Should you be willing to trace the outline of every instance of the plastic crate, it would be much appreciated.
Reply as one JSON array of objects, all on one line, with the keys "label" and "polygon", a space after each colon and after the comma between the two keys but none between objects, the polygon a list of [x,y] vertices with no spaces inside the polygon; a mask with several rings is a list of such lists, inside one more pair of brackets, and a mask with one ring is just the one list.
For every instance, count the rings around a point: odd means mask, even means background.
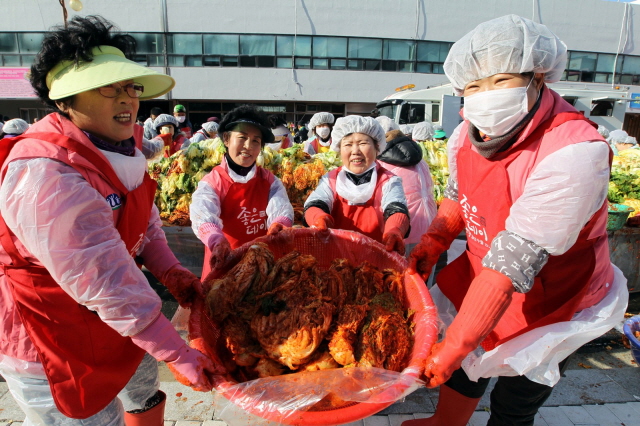
[{"label": "plastic crate", "polygon": [[[366,402],[352,402],[334,409],[314,411],[312,407],[307,407],[303,410],[295,410],[286,405],[274,408],[273,404],[257,401],[233,386],[238,384],[230,380],[217,384],[216,389],[225,398],[246,412],[266,420],[295,425],[335,425],[353,422],[372,415],[386,408],[405,395],[408,388],[415,383],[421,373],[425,360],[437,338],[437,312],[424,281],[416,274],[405,273],[405,307],[414,310],[414,344],[409,365],[402,373],[404,380],[399,380],[379,395]],[[231,259],[226,266],[228,270],[239,261],[250,245],[258,241],[267,243],[277,259],[293,250],[316,257],[319,268],[328,268],[334,258],[348,258],[355,266],[366,260],[380,269],[393,268],[402,271],[406,269],[407,263],[405,258],[395,253],[388,253],[381,244],[358,233],[332,229],[328,239],[321,240],[316,229],[294,229],[283,231],[286,236],[262,237],[231,252]],[[198,339],[203,348],[211,356],[218,344],[220,332],[214,322],[209,319],[203,301],[199,300],[192,308],[189,323],[189,339],[194,340]],[[204,280],[205,284],[216,275],[215,271],[213,275]],[[292,377],[302,373],[294,373],[283,377]]]},{"label": "plastic crate", "polygon": [[640,342],[637,337],[636,339],[635,332],[640,330],[640,315],[629,318],[625,321],[623,326],[623,330],[625,335],[629,340],[631,347],[632,354],[636,362],[636,365],[640,366]]},{"label": "plastic crate", "polygon": [[609,204],[608,214],[607,221],[607,231],[612,232],[619,230],[624,226],[628,218],[630,213],[634,211],[634,209],[628,206],[621,204]]}]

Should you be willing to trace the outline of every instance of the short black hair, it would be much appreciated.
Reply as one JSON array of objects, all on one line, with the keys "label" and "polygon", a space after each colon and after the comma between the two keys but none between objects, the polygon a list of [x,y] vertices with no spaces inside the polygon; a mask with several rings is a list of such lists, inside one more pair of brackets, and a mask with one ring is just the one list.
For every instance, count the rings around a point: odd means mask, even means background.
[{"label": "short black hair", "polygon": [[245,120],[254,123],[261,130],[262,136],[262,147],[263,145],[274,142],[274,136],[270,129],[271,127],[267,116],[265,112],[257,106],[252,104],[245,104],[234,109],[227,113],[222,119],[219,124],[219,134],[222,136],[224,132],[230,131],[232,129],[229,125],[236,122]]},{"label": "short black hair", "polygon": [[274,129],[278,127],[279,126],[285,126],[286,128],[287,124],[286,122],[281,116],[274,114],[268,116],[268,120],[271,128]]},{"label": "short black hair", "polygon": [[150,115],[159,116],[161,113],[162,115],[162,109],[158,107],[152,107],[150,111]]},{"label": "short black hair", "polygon": [[[49,98],[49,89],[46,84],[46,76],[60,61],[71,60],[78,64],[82,62],[90,62],[94,59],[91,54],[93,48],[103,45],[116,47],[124,53],[129,60],[135,53],[137,41],[130,35],[117,33],[117,28],[111,22],[100,16],[76,16],[68,22],[67,28],[61,25],[53,27],[45,36],[41,47],[30,70],[30,81],[35,92],[43,103],[54,111],[62,113],[54,101]],[[57,100],[58,102],[69,103],[74,96]]]}]

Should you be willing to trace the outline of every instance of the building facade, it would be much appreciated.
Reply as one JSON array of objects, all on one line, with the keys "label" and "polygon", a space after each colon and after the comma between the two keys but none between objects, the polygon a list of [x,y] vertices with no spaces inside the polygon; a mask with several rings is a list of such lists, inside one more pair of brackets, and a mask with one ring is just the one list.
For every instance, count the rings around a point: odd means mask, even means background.
[{"label": "building facade", "polygon": [[[565,81],[631,86],[640,85],[640,13],[640,6],[599,0],[404,0],[394,2],[370,0],[83,0],[84,8],[79,12],[68,9],[70,19],[76,15],[101,15],[115,23],[121,31],[131,34],[138,42],[136,61],[171,75],[178,81],[176,87],[162,99],[142,102],[140,115],[145,115],[155,105],[169,112],[177,102],[185,105],[195,126],[213,115],[220,116],[241,103],[252,102],[291,121],[307,120],[317,111],[329,111],[338,116],[349,114],[369,114],[378,102],[402,86],[413,85],[419,90],[448,82],[441,67],[453,42],[482,22],[503,15],[513,13],[545,24],[567,44],[569,51]],[[2,0],[0,19],[0,114],[11,118],[21,117],[29,121],[46,113],[25,84],[24,73],[33,61],[45,32],[51,27],[62,23],[62,9],[58,0]]]}]

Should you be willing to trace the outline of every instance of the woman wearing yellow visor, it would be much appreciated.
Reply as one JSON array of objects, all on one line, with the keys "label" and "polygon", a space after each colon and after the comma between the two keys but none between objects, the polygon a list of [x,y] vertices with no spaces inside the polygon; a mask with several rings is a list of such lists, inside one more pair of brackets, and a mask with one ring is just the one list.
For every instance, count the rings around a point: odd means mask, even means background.
[{"label": "woman wearing yellow visor", "polygon": [[51,425],[162,425],[165,396],[159,389],[157,360],[165,361],[180,382],[203,392],[212,389],[211,376],[219,372],[209,358],[187,345],[160,311],[162,303],[139,268],[143,265],[164,283],[182,306],[189,306],[200,281],[181,265],[168,248],[154,200],[155,182],[149,178],[135,121],[140,101],[160,96],[173,88],[175,80],[126,59],[135,50],[135,40],[128,35],[112,33],[113,25],[99,17],[75,18],[64,28],[59,26],[48,33],[31,69],[31,83],[41,100],[54,110],[20,137],[9,139],[0,152],[0,371],[27,417],[26,424]]}]

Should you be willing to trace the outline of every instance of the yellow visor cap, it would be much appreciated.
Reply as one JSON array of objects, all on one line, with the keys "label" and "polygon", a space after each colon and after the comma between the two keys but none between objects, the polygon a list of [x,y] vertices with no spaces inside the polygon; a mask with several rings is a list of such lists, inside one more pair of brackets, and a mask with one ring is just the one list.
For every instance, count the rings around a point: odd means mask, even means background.
[{"label": "yellow visor cap", "polygon": [[170,91],[175,85],[175,80],[170,76],[159,73],[147,67],[138,64],[126,58],[122,51],[112,46],[99,46],[92,50],[93,61],[89,62],[82,62],[77,66],[74,61],[66,60],[59,63],[47,74],[46,82],[49,89],[49,99],[54,100],[62,99],[80,93],[125,80],[131,80],[144,86],[144,92],[139,99],[144,100],[158,97]]}]

